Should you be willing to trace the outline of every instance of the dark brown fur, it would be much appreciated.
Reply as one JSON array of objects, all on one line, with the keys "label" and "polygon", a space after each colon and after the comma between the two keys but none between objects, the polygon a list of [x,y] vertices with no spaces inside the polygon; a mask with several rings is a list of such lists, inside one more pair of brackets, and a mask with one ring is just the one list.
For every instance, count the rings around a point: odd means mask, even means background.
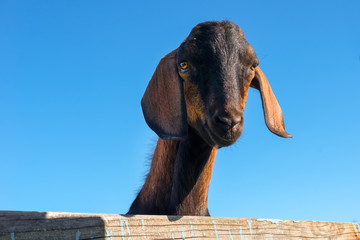
[{"label": "dark brown fur", "polygon": [[[292,137],[286,132],[281,110],[266,78],[258,66],[259,62],[253,49],[247,42],[241,29],[236,24],[229,22],[205,22],[196,26],[180,47],[167,55],[161,60],[145,92],[142,102],[142,107],[146,122],[160,136],[155,150],[150,170],[144,185],[129,210],[128,214],[205,215],[209,215],[207,204],[208,190],[216,154],[218,148],[231,145],[241,136],[244,120],[243,114],[248,90],[250,86],[259,90],[262,98],[265,121],[270,131],[282,137]],[[183,62],[187,67],[182,69]]]}]

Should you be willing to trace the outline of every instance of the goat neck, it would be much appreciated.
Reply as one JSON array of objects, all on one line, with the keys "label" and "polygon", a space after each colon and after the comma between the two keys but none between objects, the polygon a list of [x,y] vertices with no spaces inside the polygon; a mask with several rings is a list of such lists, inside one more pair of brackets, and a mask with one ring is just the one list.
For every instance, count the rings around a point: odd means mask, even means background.
[{"label": "goat neck", "polygon": [[150,214],[154,215],[159,214],[167,214],[168,205],[170,197],[172,186],[174,167],[175,161],[179,146],[180,141],[176,140],[164,140],[159,137],[153,156],[149,173],[143,186],[130,208],[128,214]]},{"label": "goat neck", "polygon": [[163,140],[159,138],[152,160],[151,168],[144,185],[131,207],[128,214],[159,214],[182,215],[201,215],[199,216],[209,215],[207,207],[207,198],[209,185],[216,154],[217,148],[209,146],[203,140],[195,131],[189,128],[189,133],[186,139],[182,140]]},{"label": "goat neck", "polygon": [[210,147],[195,131],[190,128],[188,137],[184,140],[180,142],[179,148],[175,162],[173,180],[170,203],[170,213],[176,215],[201,215],[199,216],[209,215],[207,207],[207,201],[208,191],[217,149],[216,147]]}]

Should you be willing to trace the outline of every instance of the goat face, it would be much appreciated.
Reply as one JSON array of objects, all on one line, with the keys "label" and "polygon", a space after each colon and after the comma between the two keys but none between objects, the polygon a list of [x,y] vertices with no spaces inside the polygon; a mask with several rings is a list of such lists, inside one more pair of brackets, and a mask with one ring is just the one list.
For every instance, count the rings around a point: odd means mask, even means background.
[{"label": "goat face", "polygon": [[205,22],[196,26],[180,47],[167,55],[161,60],[147,88],[142,101],[142,106],[145,118],[149,126],[163,139],[182,139],[186,137],[189,125],[211,146],[227,146],[232,144],[238,139],[242,132],[244,120],[243,114],[249,87],[252,86],[260,91],[263,103],[265,121],[271,132],[283,137],[292,137],[286,133],[281,110],[266,78],[258,66],[259,62],[253,49],[245,39],[242,30],[236,24],[229,22]]},{"label": "goat face", "polygon": [[207,22],[198,25],[192,31],[187,39],[180,45],[177,56],[178,73],[184,81],[185,97],[187,109],[188,124],[196,130],[208,144],[213,145],[226,146],[235,142],[241,134],[243,126],[244,120],[243,116],[247,94],[251,81],[255,75],[255,68],[259,62],[252,47],[247,42],[244,37],[242,30],[237,25],[230,23]]}]

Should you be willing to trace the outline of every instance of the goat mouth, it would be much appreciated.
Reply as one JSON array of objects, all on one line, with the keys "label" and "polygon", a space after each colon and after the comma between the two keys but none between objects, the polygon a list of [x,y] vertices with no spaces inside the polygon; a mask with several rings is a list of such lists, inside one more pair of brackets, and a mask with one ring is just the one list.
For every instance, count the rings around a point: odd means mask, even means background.
[{"label": "goat mouth", "polygon": [[220,147],[226,147],[231,145],[234,144],[241,134],[242,130],[242,127],[238,127],[240,128],[236,130],[238,131],[229,130],[224,136],[221,136],[218,134],[207,125],[209,124],[205,124],[205,129],[210,140],[215,144],[213,145],[217,145]]}]

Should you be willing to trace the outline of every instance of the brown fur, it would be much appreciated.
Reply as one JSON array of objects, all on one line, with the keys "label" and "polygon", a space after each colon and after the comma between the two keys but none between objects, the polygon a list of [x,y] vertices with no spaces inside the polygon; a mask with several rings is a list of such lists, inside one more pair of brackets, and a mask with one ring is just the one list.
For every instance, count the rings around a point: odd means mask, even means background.
[{"label": "brown fur", "polygon": [[282,112],[266,78],[258,66],[259,62],[253,49],[245,39],[242,30],[235,24],[228,22],[206,22],[198,25],[194,28],[187,39],[178,48],[167,55],[161,60],[145,92],[142,102],[142,107],[145,119],[151,129],[155,131],[160,137],[155,150],[150,170],[144,185],[129,210],[130,214],[209,215],[207,204],[208,191],[217,149],[231,145],[239,138],[242,132],[244,122],[243,117],[249,86],[259,89],[262,98],[265,121],[270,131],[282,137],[292,137],[285,130]]}]

